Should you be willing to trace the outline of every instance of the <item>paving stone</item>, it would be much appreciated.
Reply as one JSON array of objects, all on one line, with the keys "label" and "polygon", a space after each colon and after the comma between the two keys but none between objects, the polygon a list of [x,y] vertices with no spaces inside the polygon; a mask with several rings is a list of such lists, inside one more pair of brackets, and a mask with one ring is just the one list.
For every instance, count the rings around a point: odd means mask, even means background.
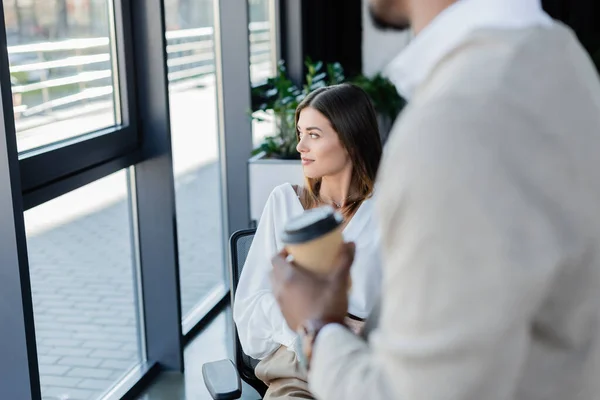
[{"label": "paving stone", "polygon": [[114,333],[126,335],[130,335],[134,338],[137,337],[137,330],[134,323],[132,321],[130,326],[118,326],[114,325],[110,326],[104,326],[102,329],[103,332],[110,333]]},{"label": "paving stone", "polygon": [[56,364],[60,358],[59,356],[55,356],[41,355],[38,354],[38,362],[41,364],[47,364],[51,365],[52,364]]},{"label": "paving stone", "polygon": [[[76,316],[78,315],[77,310],[73,309],[68,304],[64,304],[60,306],[54,306],[50,308],[45,312],[41,311],[35,311],[39,313],[44,313],[50,315],[57,315]],[[64,307],[62,308],[57,308],[59,307]]]},{"label": "paving stone", "polygon": [[40,381],[42,385],[51,386],[75,387],[80,383],[82,379],[77,377],[70,377],[58,376],[47,374],[40,376]]},{"label": "paving stone", "polygon": [[40,375],[44,375],[63,376],[66,372],[70,370],[70,366],[51,365],[45,364],[41,364],[39,365]]},{"label": "paving stone", "polygon": [[63,330],[47,329],[36,329],[36,338],[38,341],[41,339],[55,338],[59,338],[64,339],[71,338],[72,334],[72,332],[67,331]]},{"label": "paving stone", "polygon": [[79,357],[62,357],[58,362],[59,365],[71,366],[72,367],[97,367],[103,362],[103,358]]},{"label": "paving stone", "polygon": [[112,380],[104,379],[84,379],[77,387],[85,389],[103,390],[107,390],[112,387],[116,383]]},{"label": "paving stone", "polygon": [[91,390],[81,389],[70,387],[50,387],[41,393],[44,399],[50,398],[54,399],[83,400],[89,400],[96,397],[94,396],[100,393]]},{"label": "paving stone", "polygon": [[[94,324],[109,326],[112,328],[118,328],[121,326],[126,327],[121,331],[127,333],[131,331],[131,326],[134,325],[134,320],[127,318],[114,318],[120,314],[111,310],[108,314],[111,318],[98,317],[94,313]],[[109,330],[104,329],[108,332]]]},{"label": "paving stone", "polygon": [[61,300],[65,299],[65,296],[60,294],[54,293],[54,291],[52,290],[44,290],[36,293],[36,298],[38,301],[53,300]]},{"label": "paving stone", "polygon": [[39,312],[39,308],[43,306],[44,307],[48,307],[52,308],[57,307],[64,307],[69,305],[69,302],[66,296],[60,296],[60,298],[48,299],[44,299],[39,301],[34,304],[34,312]]},{"label": "paving stone", "polygon": [[111,340],[123,342],[136,341],[137,336],[132,334],[128,335],[113,333],[108,333],[100,332],[101,326],[96,326],[97,330],[96,332],[79,332],[73,334],[73,338],[77,339],[88,340]]},{"label": "paving stone", "polygon": [[134,306],[134,302],[130,299],[122,298],[110,297],[106,297],[102,299],[102,304],[108,304],[106,305],[113,304],[124,304],[129,305],[133,307]]},{"label": "paving stone", "polygon": [[67,302],[71,303],[73,306],[73,308],[79,309],[79,308],[83,309],[87,308],[94,309],[105,309],[104,305],[99,304],[102,298],[101,296],[94,296],[89,294],[87,295],[80,295],[64,296]]},{"label": "paving stone", "polygon": [[123,342],[112,341],[106,340],[107,341],[97,340],[87,340],[80,346],[84,348],[100,349],[115,350],[126,346],[129,344],[123,344]]},{"label": "paving stone", "polygon": [[74,313],[73,315],[67,316],[60,316],[56,317],[56,321],[61,324],[68,323],[92,323],[93,321],[88,317],[82,316],[84,315]]},{"label": "paving stone", "polygon": [[138,358],[133,352],[106,350],[96,350],[89,356],[96,358],[114,359],[125,360],[130,360],[134,361]]},{"label": "paving stone", "polygon": [[37,352],[38,356],[48,355],[49,351],[52,349],[51,347],[41,346],[38,345],[37,348]]},{"label": "paving stone", "polygon": [[92,349],[81,348],[63,347],[52,347],[47,353],[48,355],[67,356],[77,356],[77,357],[89,355],[92,351]]},{"label": "paving stone", "polygon": [[[55,321],[55,317],[50,315],[42,314],[34,314],[34,320],[37,328],[39,323],[46,322],[53,322]],[[33,292],[34,294],[35,297],[35,292]]]},{"label": "paving stone", "polygon": [[110,368],[124,372],[127,371],[133,367],[135,363],[129,360],[125,360],[105,359],[100,366],[100,367],[105,368]]},{"label": "paving stone", "polygon": [[119,371],[114,371],[114,372],[109,379],[110,379],[117,382],[124,378],[129,371],[130,371],[133,366],[133,363],[130,367],[130,368]]},{"label": "paving stone", "polygon": [[67,375],[73,377],[75,377],[101,379],[110,377],[115,371],[110,369],[90,368],[77,367],[70,370]]},{"label": "paving stone", "polygon": [[138,344],[139,343],[126,343],[120,347],[120,350],[137,353],[139,349]]},{"label": "paving stone", "polygon": [[72,323],[68,325],[70,333],[73,334],[81,332],[95,332],[99,329],[96,325],[92,324],[76,324]]},{"label": "paving stone", "polygon": [[70,338],[65,339],[57,338],[49,338],[47,339],[42,339],[40,343],[42,345],[56,347],[62,347],[62,346],[78,348],[83,342],[83,341]]}]

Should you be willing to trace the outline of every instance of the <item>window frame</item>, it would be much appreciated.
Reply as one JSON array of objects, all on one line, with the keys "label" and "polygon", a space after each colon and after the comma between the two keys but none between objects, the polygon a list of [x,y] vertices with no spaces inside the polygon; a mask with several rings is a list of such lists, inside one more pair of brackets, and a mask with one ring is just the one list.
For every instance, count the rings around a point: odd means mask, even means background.
[{"label": "window frame", "polygon": [[[40,381],[24,218],[24,211],[129,167],[133,238],[138,265],[140,296],[141,340],[144,344],[146,361],[139,365],[107,395],[111,398],[132,396],[162,369],[183,371],[183,345],[228,304],[228,283],[208,303],[199,305],[192,318],[182,323],[175,213],[175,192],[172,161],[164,9],[163,0],[137,2],[114,0],[112,4],[113,20],[111,43],[115,48],[117,72],[121,124],[18,154],[5,26],[4,9],[0,14],[0,83],[5,145],[0,144],[0,201],[11,205],[0,212],[11,224],[4,224],[0,231],[7,261],[3,266],[8,280],[0,281],[0,288],[16,306],[0,311],[0,319],[17,321],[5,330],[0,329],[2,348],[11,349],[11,358],[0,359],[0,370],[12,371],[11,387],[0,385],[0,394],[9,389],[7,398],[41,398]],[[224,0],[215,0],[216,19],[214,40],[219,53],[215,54],[218,100],[221,188],[225,240],[234,231],[246,227],[249,222],[247,191],[248,176],[239,172],[247,168],[246,162],[252,148],[251,126],[247,113],[250,103],[249,39],[247,25],[247,2],[234,4],[240,13],[231,12],[231,5]],[[277,38],[282,27],[277,23]]]},{"label": "window frame", "polygon": [[[64,179],[70,179],[73,187],[73,177],[108,162],[129,157],[133,163],[138,157],[130,157],[141,148],[141,136],[138,131],[135,81],[132,15],[131,1],[108,0],[109,4],[109,12],[113,12],[113,16],[108,18],[112,25],[109,29],[112,67],[118,78],[114,92],[118,97],[118,103],[121,120],[120,124],[93,132],[88,132],[73,138],[19,154],[22,192],[25,198],[41,190],[50,191],[46,196],[41,196],[42,199],[63,194],[59,191],[49,190],[54,184]],[[28,208],[40,204],[36,201],[27,200]],[[80,178],[77,185],[82,186],[91,182]],[[124,163],[117,163],[114,168],[120,168]],[[5,22],[1,21],[3,31]],[[119,169],[113,169],[109,174]],[[14,114],[12,122],[14,126]]]}]

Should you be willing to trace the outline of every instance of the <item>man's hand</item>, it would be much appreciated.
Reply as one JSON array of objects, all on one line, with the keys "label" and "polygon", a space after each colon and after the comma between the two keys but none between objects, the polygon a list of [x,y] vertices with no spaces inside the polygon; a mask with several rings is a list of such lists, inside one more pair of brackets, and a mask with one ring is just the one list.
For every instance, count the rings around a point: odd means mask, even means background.
[{"label": "man's hand", "polygon": [[327,275],[318,275],[297,266],[286,260],[289,254],[284,250],[272,259],[273,271],[271,276],[273,291],[281,309],[283,315],[291,329],[296,331],[302,323],[308,320],[314,320],[344,324],[344,319],[347,313],[348,305],[349,273],[354,257],[355,247],[354,243],[343,243],[331,273]]}]

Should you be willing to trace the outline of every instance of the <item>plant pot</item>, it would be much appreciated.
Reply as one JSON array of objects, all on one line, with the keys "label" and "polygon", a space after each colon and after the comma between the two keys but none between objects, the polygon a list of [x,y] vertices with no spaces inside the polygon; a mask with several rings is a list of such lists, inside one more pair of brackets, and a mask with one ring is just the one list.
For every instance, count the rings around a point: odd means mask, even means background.
[{"label": "plant pot", "polygon": [[265,158],[265,153],[261,153],[248,160],[249,186],[250,216],[253,223],[257,223],[259,220],[269,196],[273,189],[278,186],[285,183],[289,183],[293,185],[303,185],[304,181],[304,176],[302,166],[300,160],[291,160],[275,159]]}]

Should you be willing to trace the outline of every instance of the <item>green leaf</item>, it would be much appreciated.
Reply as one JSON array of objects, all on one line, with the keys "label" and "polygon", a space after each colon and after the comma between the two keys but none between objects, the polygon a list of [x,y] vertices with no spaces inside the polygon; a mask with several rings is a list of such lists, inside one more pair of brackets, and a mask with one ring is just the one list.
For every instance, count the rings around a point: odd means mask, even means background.
[{"label": "green leaf", "polygon": [[321,70],[323,66],[323,62],[321,61],[319,61],[315,63],[314,66],[315,71],[319,71]]}]

